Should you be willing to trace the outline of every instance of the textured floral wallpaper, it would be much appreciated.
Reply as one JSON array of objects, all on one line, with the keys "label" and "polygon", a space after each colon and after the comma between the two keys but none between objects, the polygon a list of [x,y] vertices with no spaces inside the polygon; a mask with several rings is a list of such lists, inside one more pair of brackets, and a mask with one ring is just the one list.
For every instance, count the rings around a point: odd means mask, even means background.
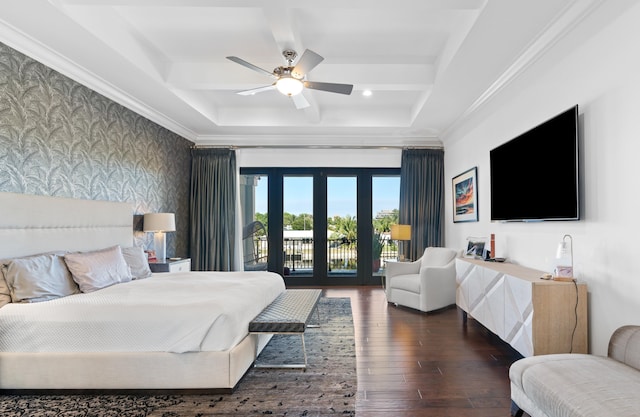
[{"label": "textured floral wallpaper", "polygon": [[[167,233],[167,254],[188,257],[189,223],[190,150],[192,142],[175,134],[36,61],[0,43],[0,191],[100,200],[133,202],[137,215],[149,212],[176,212],[176,233]],[[148,247],[154,242],[151,234],[136,233],[136,242]]]}]

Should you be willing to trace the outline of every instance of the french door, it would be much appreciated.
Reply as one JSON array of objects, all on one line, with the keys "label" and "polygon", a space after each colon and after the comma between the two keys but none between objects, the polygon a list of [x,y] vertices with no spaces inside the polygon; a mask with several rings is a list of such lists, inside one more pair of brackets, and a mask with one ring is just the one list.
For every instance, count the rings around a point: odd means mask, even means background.
[{"label": "french door", "polygon": [[[375,250],[385,230],[376,230],[375,222],[381,228],[386,227],[375,218],[397,212],[398,201],[399,169],[325,168],[241,168],[243,221],[245,226],[257,221],[266,228],[263,236],[245,239],[245,262],[250,257],[266,259],[266,269],[283,274],[287,285],[363,285],[380,284],[383,272],[373,259],[381,254]],[[388,259],[394,245],[384,241]],[[374,208],[374,203],[382,198],[386,206]]]}]

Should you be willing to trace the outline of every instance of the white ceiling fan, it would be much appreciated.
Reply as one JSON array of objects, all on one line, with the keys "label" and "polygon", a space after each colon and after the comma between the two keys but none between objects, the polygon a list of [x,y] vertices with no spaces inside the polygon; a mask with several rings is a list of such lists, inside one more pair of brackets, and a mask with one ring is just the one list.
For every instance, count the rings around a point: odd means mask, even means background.
[{"label": "white ceiling fan", "polygon": [[307,73],[317,66],[325,58],[307,48],[294,67],[293,64],[298,54],[292,50],[287,50],[283,51],[283,56],[287,62],[287,66],[281,66],[277,67],[271,72],[263,69],[235,56],[228,56],[226,58],[243,66],[259,73],[275,79],[273,84],[266,86],[237,92],[237,94],[244,95],[251,95],[262,92],[276,89],[285,95],[291,97],[297,109],[301,109],[309,107],[309,103],[301,93],[304,88],[312,89],[348,95],[350,95],[353,89],[353,85],[321,82],[315,82],[306,80]]}]

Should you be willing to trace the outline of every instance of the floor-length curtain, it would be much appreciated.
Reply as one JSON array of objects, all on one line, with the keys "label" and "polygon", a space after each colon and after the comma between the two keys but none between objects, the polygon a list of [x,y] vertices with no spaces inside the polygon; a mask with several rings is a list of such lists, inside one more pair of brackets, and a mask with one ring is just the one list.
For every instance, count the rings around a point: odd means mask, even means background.
[{"label": "floor-length curtain", "polygon": [[228,271],[233,270],[235,254],[236,226],[236,158],[235,151],[227,149],[192,149],[191,193],[190,211],[191,225],[191,237],[190,244],[193,269],[203,271]]},{"label": "floor-length curtain", "polygon": [[404,245],[404,256],[414,260],[420,257],[427,246],[443,246],[444,242],[444,151],[440,149],[405,149],[402,153],[400,190],[399,223],[411,225],[411,240],[408,245]]}]

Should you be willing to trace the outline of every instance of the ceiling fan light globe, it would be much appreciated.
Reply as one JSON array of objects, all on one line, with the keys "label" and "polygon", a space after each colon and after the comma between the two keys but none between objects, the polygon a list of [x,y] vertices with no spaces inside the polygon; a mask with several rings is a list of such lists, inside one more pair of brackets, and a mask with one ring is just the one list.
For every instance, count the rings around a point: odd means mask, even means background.
[{"label": "ceiling fan light globe", "polygon": [[303,85],[301,81],[295,78],[291,77],[281,77],[276,83],[276,88],[283,94],[289,96],[294,96],[301,93],[302,89],[303,89]]}]

